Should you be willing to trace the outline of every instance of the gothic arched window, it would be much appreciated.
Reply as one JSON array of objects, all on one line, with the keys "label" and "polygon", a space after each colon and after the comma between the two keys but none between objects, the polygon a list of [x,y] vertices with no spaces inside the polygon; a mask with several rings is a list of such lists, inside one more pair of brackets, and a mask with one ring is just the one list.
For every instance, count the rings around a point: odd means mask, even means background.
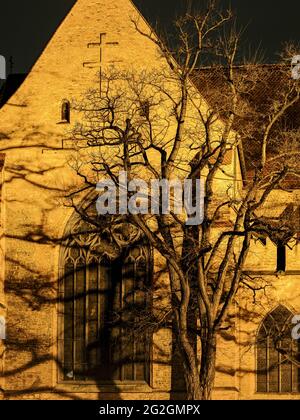
[{"label": "gothic arched window", "polygon": [[288,392],[300,392],[300,370],[297,366],[299,362],[299,343],[292,338],[292,330],[293,326],[292,322],[293,314],[285,307],[280,305],[266,316],[259,330],[257,341],[257,392],[281,393]]},{"label": "gothic arched window", "polygon": [[61,107],[61,121],[64,122],[70,123],[70,102],[67,100],[63,100]]},{"label": "gothic arched window", "polygon": [[149,382],[150,360],[150,337],[140,326],[140,318],[149,304],[149,285],[151,274],[151,261],[150,248],[135,227],[126,223],[121,223],[112,229],[111,226],[100,233],[86,223],[79,222],[76,233],[71,236],[63,250],[63,278],[61,290],[61,303],[62,331],[60,344],[63,376],[64,381],[138,381]]}]

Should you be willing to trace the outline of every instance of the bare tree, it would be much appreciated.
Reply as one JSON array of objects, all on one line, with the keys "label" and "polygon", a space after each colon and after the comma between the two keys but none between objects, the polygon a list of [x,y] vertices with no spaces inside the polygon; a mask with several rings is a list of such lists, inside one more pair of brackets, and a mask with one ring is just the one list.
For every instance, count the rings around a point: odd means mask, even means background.
[{"label": "bare tree", "polygon": [[[254,63],[247,63],[240,67],[238,50],[239,36],[234,29],[232,11],[221,12],[213,0],[203,13],[187,14],[175,22],[178,38],[171,52],[165,42],[152,33],[141,32],[138,21],[133,22],[137,31],[157,45],[169,68],[146,72],[132,72],[113,69],[103,77],[102,92],[91,90],[80,100],[75,101],[73,106],[79,113],[81,122],[74,126],[72,136],[77,152],[69,162],[82,180],[68,195],[69,202],[84,217],[89,218],[78,206],[78,197],[90,190],[94,191],[99,180],[106,178],[119,187],[118,173],[125,170],[129,182],[137,178],[164,180],[173,180],[175,173],[181,180],[202,178],[205,184],[204,219],[202,224],[194,226],[187,224],[184,214],[128,214],[127,219],[141,230],[151,245],[166,263],[168,303],[155,309],[153,314],[145,314],[144,325],[156,329],[172,324],[182,363],[188,399],[209,399],[214,385],[217,338],[225,324],[240,285],[248,286],[255,291],[255,286],[243,273],[252,239],[269,237],[276,243],[286,244],[295,236],[294,209],[292,204],[285,214],[286,222],[280,223],[265,212],[265,206],[275,189],[285,189],[290,180],[299,177],[299,129],[286,126],[284,118],[300,101],[300,84],[290,77],[290,68],[284,63],[276,68],[278,86],[267,91],[262,90],[268,83],[265,68]],[[225,163],[228,156],[239,153],[241,175],[226,172]],[[228,220],[223,226],[218,222],[226,209]],[[245,159],[244,148],[247,152],[246,158],[251,159],[251,166]],[[219,186],[220,178],[224,178],[223,189]],[[89,222],[97,224],[96,219]]]}]

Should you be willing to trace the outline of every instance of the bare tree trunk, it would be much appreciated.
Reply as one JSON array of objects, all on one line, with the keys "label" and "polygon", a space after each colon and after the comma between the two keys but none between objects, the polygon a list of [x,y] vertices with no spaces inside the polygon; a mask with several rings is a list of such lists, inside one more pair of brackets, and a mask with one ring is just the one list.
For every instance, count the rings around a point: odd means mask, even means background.
[{"label": "bare tree trunk", "polygon": [[185,374],[186,392],[186,399],[189,400],[200,400],[202,399],[200,382],[199,374],[197,370],[198,369],[194,370],[188,369],[185,365],[184,370]]},{"label": "bare tree trunk", "polygon": [[[186,400],[209,400],[211,399],[215,376],[216,350],[216,338],[214,334],[212,335],[208,335],[206,339],[202,341],[202,348],[200,374],[196,361],[197,355],[193,354],[192,361],[188,354],[184,354],[184,360],[183,364],[184,368],[184,373],[186,388]],[[185,353],[185,351],[182,347],[180,352]]]},{"label": "bare tree trunk", "polygon": [[200,380],[201,400],[210,400],[214,383],[215,375],[216,351],[216,338],[215,333],[208,333],[207,336],[201,339],[202,347],[201,361],[200,376]]},{"label": "bare tree trunk", "polygon": [[192,346],[185,332],[181,330],[177,330],[178,334],[177,336],[178,348],[180,352],[183,366],[185,384],[186,392],[186,400],[201,400],[201,393],[199,371],[197,360],[197,351],[196,346]]}]

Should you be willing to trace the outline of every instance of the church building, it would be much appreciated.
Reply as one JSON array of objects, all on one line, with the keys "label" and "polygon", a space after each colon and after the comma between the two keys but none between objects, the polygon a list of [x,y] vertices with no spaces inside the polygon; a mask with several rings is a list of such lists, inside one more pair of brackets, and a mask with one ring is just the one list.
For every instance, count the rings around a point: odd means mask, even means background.
[{"label": "church building", "polygon": [[[182,370],[172,358],[172,334],[162,329],[146,342],[141,342],[136,334],[126,344],[115,339],[119,331],[107,327],[107,320],[122,307],[124,294],[133,282],[151,282],[151,277],[160,272],[157,257],[145,239],[129,246],[132,237],[139,234],[120,223],[115,233],[117,246],[110,241],[108,231],[86,233],[84,223],[70,206],[64,205],[63,194],[77,177],[70,162],[72,154],[70,131],[76,121],[71,102],[94,86],[103,89],[101,75],[110,68],[136,70],[166,68],[167,64],[155,44],[137,32],[132,21],[137,19],[143,32],[150,32],[150,26],[131,0],[77,0],[26,77],[18,77],[12,92],[7,84],[1,101],[0,116],[1,235],[0,240],[0,315],[5,321],[5,338],[0,341],[0,399],[122,399],[147,400],[184,398]],[[276,327],[279,331],[300,312],[300,247],[298,243],[277,245],[268,238],[254,238],[246,265],[246,275],[264,280],[264,290],[241,289],[237,296],[232,324],[220,334],[217,352],[216,374],[213,399],[300,399],[300,367],[272,349],[268,339],[269,330]],[[300,184],[298,178],[284,191],[274,191],[266,211],[278,217],[290,210],[292,221],[299,225]],[[246,179],[251,172],[246,151],[244,157],[240,150],[235,150],[226,157],[222,180],[217,184],[221,192],[227,189],[231,174]],[[284,344],[298,353],[298,342],[286,335]],[[211,75],[205,76],[197,86],[200,93],[205,79],[214,82]],[[230,214],[225,212],[219,222],[222,227],[228,220]],[[144,296],[134,297],[146,305],[150,304]],[[117,362],[125,352],[127,362]],[[295,110],[299,120],[300,107]],[[96,295],[91,292],[96,289],[100,292]]]}]

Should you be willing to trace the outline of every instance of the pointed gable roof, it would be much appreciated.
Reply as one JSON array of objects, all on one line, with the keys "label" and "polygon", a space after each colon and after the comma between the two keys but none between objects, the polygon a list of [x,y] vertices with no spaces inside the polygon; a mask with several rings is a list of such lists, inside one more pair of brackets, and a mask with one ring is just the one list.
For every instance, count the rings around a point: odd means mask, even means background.
[{"label": "pointed gable roof", "polygon": [[77,97],[96,83],[96,76],[99,72],[100,65],[106,66],[113,65],[129,69],[157,67],[158,63],[162,60],[154,43],[139,34],[134,27],[132,18],[138,19],[142,30],[146,32],[151,28],[131,0],[78,0],[56,31],[25,80],[0,110],[2,129],[10,130],[13,125],[15,133],[17,126],[24,135],[24,127],[37,126],[44,131],[58,131],[56,125],[60,117],[60,105],[62,100]]}]

